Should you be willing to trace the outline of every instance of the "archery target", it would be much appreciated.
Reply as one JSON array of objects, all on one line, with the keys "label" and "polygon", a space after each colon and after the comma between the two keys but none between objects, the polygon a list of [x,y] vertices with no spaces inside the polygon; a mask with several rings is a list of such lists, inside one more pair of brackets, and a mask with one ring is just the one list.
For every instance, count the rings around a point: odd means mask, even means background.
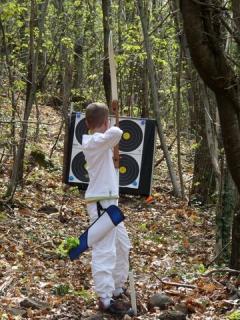
[{"label": "archery target", "polygon": [[77,140],[81,145],[82,143],[82,138],[83,134],[87,134],[88,133],[88,129],[85,122],[85,119],[83,119],[79,121],[77,125],[75,131],[75,135]]},{"label": "archery target", "polygon": [[76,145],[82,144],[82,138],[83,134],[87,134],[88,133],[88,129],[86,125],[85,118],[85,114],[78,112],[76,114],[75,124],[74,137],[73,144]]},{"label": "archery target", "polygon": [[[127,152],[137,154],[142,154],[144,141],[145,129],[146,120],[144,119],[128,118],[124,117],[120,117],[119,122],[119,127],[123,130],[123,134],[121,139],[119,143],[119,147],[120,153],[123,152]],[[115,125],[115,117],[111,117],[110,120],[110,124],[111,126]]]},{"label": "archery target", "polygon": [[139,177],[140,169],[139,164],[140,160],[140,156],[134,156],[127,154],[120,154],[119,176],[119,182],[120,186],[130,186],[133,188],[138,188],[139,182]]},{"label": "archery target", "polygon": [[85,157],[82,151],[75,149],[72,153],[72,158],[70,168],[69,178],[69,182],[81,182],[88,183],[89,181],[89,179],[87,169],[87,164],[85,158]]},{"label": "archery target", "polygon": [[[156,130],[155,124],[155,120],[124,117],[120,117],[119,122],[119,127],[123,130],[123,134],[119,144],[120,161],[119,174],[119,179],[120,193],[149,195],[151,191],[152,177]],[[85,121],[85,114],[81,112],[72,112],[70,120],[68,151],[66,160],[66,170],[64,173],[64,181],[71,185],[78,185],[80,189],[86,189],[88,185],[89,180],[86,163],[82,149],[82,138],[83,134],[88,134],[88,130]],[[110,126],[115,126],[115,117],[110,116]]]},{"label": "archery target", "polygon": [[119,144],[119,150],[123,152],[130,152],[136,150],[143,142],[143,131],[140,125],[137,123],[131,120],[123,120],[119,121],[119,126],[122,131],[123,129],[123,134]]}]

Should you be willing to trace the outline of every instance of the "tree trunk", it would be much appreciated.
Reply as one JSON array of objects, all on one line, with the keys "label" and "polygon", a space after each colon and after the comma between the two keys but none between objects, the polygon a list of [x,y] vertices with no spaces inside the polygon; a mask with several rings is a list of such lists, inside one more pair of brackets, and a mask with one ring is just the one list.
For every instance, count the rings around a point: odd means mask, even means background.
[{"label": "tree trunk", "polygon": [[[140,100],[142,104],[141,113],[141,117],[144,118],[148,118],[149,116],[149,88],[148,77],[147,62],[148,61],[144,60],[142,68],[140,68],[141,74],[139,77],[142,81],[142,94],[140,98]],[[142,76],[142,80],[141,78]]]},{"label": "tree trunk", "polygon": [[[190,0],[181,0],[181,9],[184,23],[184,27],[193,61],[200,75],[204,81],[215,93],[218,106],[220,121],[222,130],[223,142],[229,169],[240,193],[240,131],[239,114],[240,108],[238,84],[238,79],[231,66],[226,59],[223,49],[223,43],[220,31],[220,18],[221,10],[217,10],[214,6],[209,6],[205,3],[197,2]],[[240,238],[240,210],[238,210],[234,216],[233,224],[232,243],[232,254],[231,263],[235,268],[240,269],[240,248],[239,244]]]},{"label": "tree trunk", "polygon": [[168,168],[171,179],[173,186],[173,192],[176,196],[181,197],[181,192],[180,187],[178,182],[176,176],[167,147],[160,117],[160,110],[158,98],[158,94],[155,77],[155,73],[154,66],[152,58],[152,51],[149,37],[148,33],[147,22],[147,18],[145,14],[142,0],[138,0],[137,2],[139,10],[142,27],[144,39],[145,48],[147,56],[148,74],[151,91],[155,116],[157,123],[158,131],[161,143]]},{"label": "tree trunk", "polygon": [[[215,112],[217,111],[216,107],[216,103],[214,103],[215,104],[211,106],[210,101],[210,99],[208,91],[204,84],[201,84],[202,91],[203,97],[203,102],[205,118],[206,132],[207,139],[212,165],[216,180],[216,189],[218,189],[219,182],[221,178],[221,174],[219,166],[219,155],[218,148],[219,150],[218,141],[219,136],[218,133],[217,126],[219,126],[219,124],[217,120],[219,115]],[[214,101],[215,102],[215,97],[213,97]],[[215,116],[213,116],[213,113],[215,113]]]},{"label": "tree trunk", "polygon": [[[35,38],[34,31],[37,22],[36,17],[36,12],[35,1],[31,0],[30,10],[29,39],[29,53],[28,72],[27,76],[26,97],[25,107],[22,128],[20,134],[20,139],[15,160],[13,164],[12,175],[6,192],[6,196],[10,201],[13,198],[17,185],[21,180],[23,175],[23,165],[28,129],[28,120],[31,113],[32,108],[37,88],[37,72],[38,60],[41,42],[41,29],[40,31],[35,50],[34,45]],[[44,24],[45,15],[41,18]],[[48,0],[44,1],[48,4]]]},{"label": "tree trunk", "polygon": [[16,157],[13,166],[12,174],[8,188],[6,193],[6,197],[12,199],[17,185],[21,179],[23,174],[23,164],[25,148],[26,141],[28,128],[28,121],[31,111],[35,95],[36,89],[36,77],[37,57],[34,53],[34,37],[35,15],[35,7],[34,0],[31,0],[30,19],[30,23],[29,30],[30,34],[29,47],[29,58],[27,83],[26,94],[26,98],[24,114],[22,129],[20,133],[20,141],[18,147]]},{"label": "tree trunk", "polygon": [[232,5],[233,15],[234,23],[238,33],[240,32],[240,1],[238,0],[232,0]]},{"label": "tree trunk", "polygon": [[38,25],[41,37],[41,38],[39,41],[39,43],[42,48],[39,53],[38,62],[39,66],[39,70],[41,70],[41,76],[39,76],[38,85],[38,87],[43,93],[46,89],[46,77],[42,77],[42,71],[46,69],[46,56],[47,52],[46,48],[42,47],[43,41],[42,36],[45,30],[45,17],[47,12],[48,4],[49,0],[47,0],[38,4],[38,12],[40,12],[40,16]]},{"label": "tree trunk", "polygon": [[6,38],[5,31],[1,18],[0,19],[0,27],[2,34],[2,44],[4,51],[6,65],[8,73],[9,87],[10,94],[9,92],[9,94],[12,106],[11,127],[12,151],[14,161],[15,159],[16,155],[15,138],[15,134],[16,130],[15,120],[17,105],[17,100],[15,96],[14,87],[14,77],[13,73],[11,57],[8,46]]},{"label": "tree trunk", "polygon": [[182,200],[185,196],[184,184],[182,171],[181,152],[181,84],[182,64],[182,45],[180,42],[179,47],[179,54],[177,58],[176,65],[177,65],[176,86],[177,91],[176,92],[176,115],[177,135],[177,145],[178,165],[178,171],[180,183]]},{"label": "tree trunk", "polygon": [[236,188],[226,164],[223,158],[222,163],[222,171],[218,202],[216,213],[216,246],[215,250],[217,255],[224,250],[223,255],[219,257],[218,263],[229,261],[230,253],[230,246],[232,226],[233,217],[233,213],[237,205],[237,200],[238,200]]},{"label": "tree trunk", "polygon": [[108,45],[110,30],[110,15],[111,1],[109,0],[102,0],[103,23],[104,37],[104,53],[103,72],[103,81],[106,99],[107,103],[110,108],[111,105],[111,86],[110,73],[110,69],[108,57]]},{"label": "tree trunk", "polygon": [[198,89],[198,99],[196,99],[196,92],[193,92],[195,96],[194,115],[194,129],[196,140],[196,146],[194,160],[194,169],[192,186],[191,191],[191,196],[194,196],[194,200],[201,203],[201,204],[205,204],[209,202],[209,198],[213,192],[214,178],[212,165],[209,150],[207,135],[205,116],[204,102],[205,96],[204,98],[205,93],[202,89],[202,87],[198,77],[197,80],[197,86],[195,83],[195,91]]},{"label": "tree trunk", "polygon": [[230,263],[231,267],[235,269],[240,270],[240,244],[239,246],[240,240],[240,203],[238,199],[238,204],[235,210],[234,216],[233,218],[232,237],[231,257],[231,259]]},{"label": "tree trunk", "polygon": [[74,54],[74,61],[75,71],[73,84],[73,88],[79,89],[80,88],[83,77],[83,51],[84,37],[80,37],[75,41]]}]

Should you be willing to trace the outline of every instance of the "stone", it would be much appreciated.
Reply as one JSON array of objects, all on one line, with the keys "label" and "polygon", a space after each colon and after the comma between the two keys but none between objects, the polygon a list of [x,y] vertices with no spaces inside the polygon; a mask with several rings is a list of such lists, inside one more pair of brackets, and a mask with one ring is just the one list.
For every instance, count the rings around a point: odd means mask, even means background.
[{"label": "stone", "polygon": [[39,211],[37,212],[42,212],[47,214],[51,214],[59,212],[57,211],[59,210],[55,207],[50,205],[45,205],[47,206],[43,206],[37,210]]},{"label": "stone", "polygon": [[170,311],[166,311],[160,315],[158,319],[161,320],[186,320],[186,315],[183,313],[179,311],[175,311],[174,310]]},{"label": "stone", "polygon": [[23,317],[27,316],[27,310],[13,307],[9,307],[7,310],[8,312],[15,316],[19,316]]},{"label": "stone", "polygon": [[187,305],[184,303],[180,303],[175,305],[175,310],[178,311],[182,312],[183,314],[187,315],[189,312]]},{"label": "stone", "polygon": [[173,300],[165,294],[163,293],[157,293],[150,297],[149,302],[149,306],[152,307],[158,307],[162,310],[166,309],[169,306],[174,304]]},{"label": "stone", "polygon": [[27,297],[28,298],[24,298],[20,303],[20,306],[24,308],[39,309],[48,309],[49,307],[50,306],[46,303],[45,302],[34,299]]}]

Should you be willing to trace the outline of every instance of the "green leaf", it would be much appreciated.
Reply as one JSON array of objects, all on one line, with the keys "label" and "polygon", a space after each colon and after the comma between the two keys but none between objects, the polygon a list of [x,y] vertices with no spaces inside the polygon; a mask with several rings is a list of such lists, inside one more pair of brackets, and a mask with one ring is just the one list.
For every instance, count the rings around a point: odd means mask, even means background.
[{"label": "green leaf", "polygon": [[0,222],[3,221],[5,221],[7,219],[7,215],[3,212],[0,212]]},{"label": "green leaf", "polygon": [[205,273],[206,269],[204,265],[201,263],[198,267],[199,274],[200,273],[202,274]]},{"label": "green leaf", "polygon": [[143,223],[139,225],[139,229],[141,232],[145,232],[149,230],[148,229],[146,223]]},{"label": "green leaf", "polygon": [[92,293],[84,289],[77,291],[73,291],[73,294],[76,296],[78,296],[82,298],[83,300],[88,301],[92,299],[93,298]]},{"label": "green leaf", "polygon": [[69,293],[70,289],[70,286],[67,284],[61,284],[57,285],[53,288],[52,293],[55,295],[63,296]]},{"label": "green leaf", "polygon": [[237,311],[232,312],[228,317],[229,320],[240,320],[240,310],[235,310]]},{"label": "green leaf", "polygon": [[200,147],[200,143],[195,143],[191,145],[191,150],[196,150]]},{"label": "green leaf", "polygon": [[69,237],[62,241],[62,242],[58,247],[56,250],[56,253],[62,257],[67,257],[71,249],[75,248],[76,247],[80,244],[80,240],[78,238],[74,237]]}]

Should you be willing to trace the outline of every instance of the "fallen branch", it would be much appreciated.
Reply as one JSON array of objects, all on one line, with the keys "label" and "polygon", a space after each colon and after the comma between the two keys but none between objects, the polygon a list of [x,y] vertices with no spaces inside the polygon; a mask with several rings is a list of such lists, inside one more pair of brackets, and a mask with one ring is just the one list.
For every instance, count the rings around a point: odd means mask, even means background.
[{"label": "fallen branch", "polygon": [[229,300],[223,300],[223,302],[229,305],[234,306],[240,305],[239,304],[239,300],[235,301]]},{"label": "fallen branch", "polygon": [[162,284],[167,285],[181,287],[183,287],[191,289],[197,289],[197,286],[192,285],[183,283],[169,282],[165,281],[161,279],[153,272],[151,273],[160,281],[161,281]]},{"label": "fallen branch", "polygon": [[174,296],[180,297],[182,299],[186,298],[186,294],[185,294],[182,292],[174,290],[164,290],[165,294],[168,294]]},{"label": "fallen branch", "polygon": [[0,286],[0,297],[2,294],[3,296],[6,290],[11,284],[13,282],[14,278],[13,276],[8,276],[4,283]]},{"label": "fallen branch", "polygon": [[229,241],[220,251],[208,264],[206,264],[207,269],[213,262],[215,262],[224,251],[231,243],[231,241]]},{"label": "fallen branch", "polygon": [[205,277],[206,277],[213,274],[214,273],[226,273],[228,272],[232,274],[240,275],[240,271],[238,270],[227,268],[224,268],[220,269],[214,269],[202,275]]}]

